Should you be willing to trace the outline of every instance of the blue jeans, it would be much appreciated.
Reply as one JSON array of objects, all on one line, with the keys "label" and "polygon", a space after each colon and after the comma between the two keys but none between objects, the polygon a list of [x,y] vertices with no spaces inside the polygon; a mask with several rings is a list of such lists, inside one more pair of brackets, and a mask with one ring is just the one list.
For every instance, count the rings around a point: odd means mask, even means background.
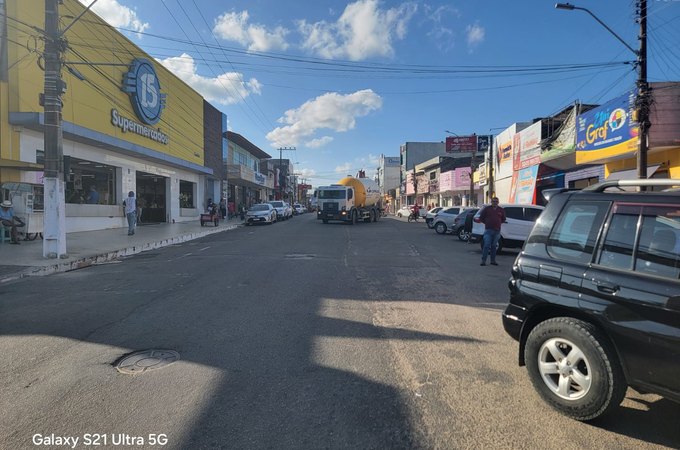
[{"label": "blue jeans", "polygon": [[131,212],[126,214],[128,225],[128,234],[134,234],[134,232],[136,224],[136,212]]},{"label": "blue jeans", "polygon": [[500,238],[500,231],[498,230],[488,229],[484,231],[483,239],[482,262],[485,263],[490,251],[490,256],[491,262],[495,262],[496,256],[497,245]]}]

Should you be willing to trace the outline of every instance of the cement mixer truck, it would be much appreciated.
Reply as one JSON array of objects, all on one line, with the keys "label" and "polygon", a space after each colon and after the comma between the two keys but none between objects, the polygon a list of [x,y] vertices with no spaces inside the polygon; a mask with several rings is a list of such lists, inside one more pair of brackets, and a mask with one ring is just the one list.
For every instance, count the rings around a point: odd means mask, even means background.
[{"label": "cement mixer truck", "polygon": [[381,197],[378,185],[373,181],[367,178],[357,178],[349,176],[342,179],[337,183],[327,186],[321,186],[317,188],[317,219],[322,220],[324,224],[331,220],[337,220],[354,224],[361,220],[365,222],[375,222],[380,219]]}]

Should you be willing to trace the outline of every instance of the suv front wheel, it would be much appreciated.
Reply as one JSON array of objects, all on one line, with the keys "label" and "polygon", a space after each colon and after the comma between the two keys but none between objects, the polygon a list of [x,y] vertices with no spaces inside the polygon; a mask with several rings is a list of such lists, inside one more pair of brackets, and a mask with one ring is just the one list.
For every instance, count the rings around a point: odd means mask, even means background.
[{"label": "suv front wheel", "polygon": [[569,317],[559,317],[544,321],[536,326],[527,337],[525,352],[525,360],[532,383],[543,399],[556,410],[574,419],[584,421],[594,419],[617,407],[624,398],[627,387],[623,373],[615,353],[601,332],[592,324]]}]

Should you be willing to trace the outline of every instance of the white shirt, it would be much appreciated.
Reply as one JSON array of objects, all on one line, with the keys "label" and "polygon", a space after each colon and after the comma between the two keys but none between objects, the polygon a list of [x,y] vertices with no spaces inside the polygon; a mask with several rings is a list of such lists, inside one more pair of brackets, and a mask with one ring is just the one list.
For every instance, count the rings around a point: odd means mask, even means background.
[{"label": "white shirt", "polygon": [[135,197],[127,197],[125,201],[124,200],[125,209],[125,213],[127,214],[136,212],[136,201]]}]

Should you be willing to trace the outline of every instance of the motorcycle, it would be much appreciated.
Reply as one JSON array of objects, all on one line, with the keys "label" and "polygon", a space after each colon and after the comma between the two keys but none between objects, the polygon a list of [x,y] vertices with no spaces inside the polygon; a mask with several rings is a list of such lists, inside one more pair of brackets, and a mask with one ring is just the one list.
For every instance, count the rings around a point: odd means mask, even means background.
[{"label": "motorcycle", "polygon": [[419,216],[419,214],[414,213],[416,212],[411,212],[411,213],[408,218],[408,222],[413,222],[411,221],[418,222]]}]

